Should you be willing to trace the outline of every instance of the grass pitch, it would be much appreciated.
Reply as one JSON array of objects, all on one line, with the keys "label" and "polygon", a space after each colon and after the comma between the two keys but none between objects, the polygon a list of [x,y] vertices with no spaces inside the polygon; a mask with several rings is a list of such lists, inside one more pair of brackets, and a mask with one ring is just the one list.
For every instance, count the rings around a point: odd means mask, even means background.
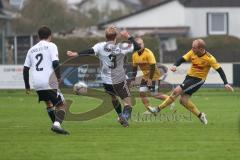
[{"label": "grass pitch", "polygon": [[[23,90],[17,91],[10,90],[0,92],[0,159],[3,160],[99,160],[137,160],[141,159],[146,160],[168,159],[191,160],[204,160],[208,159],[215,160],[221,160],[240,159],[240,93],[238,89],[234,94],[223,90],[214,90],[202,89],[193,96],[193,102],[198,105],[199,109],[207,114],[208,118],[209,124],[205,126],[201,124],[199,120],[191,114],[176,101],[174,110],[166,109],[162,111],[162,117],[147,117],[142,115],[145,109],[138,98],[134,110],[134,114],[129,128],[123,128],[117,123],[115,112],[112,111],[98,118],[83,122],[77,121],[68,121],[64,123],[64,128],[71,132],[71,136],[56,135],[50,131],[51,124],[49,120],[43,103],[38,104],[36,94],[26,96]],[[71,107],[71,112],[77,113],[89,110],[91,106],[97,106],[100,101],[96,99],[79,96],[66,95],[65,98],[70,99],[74,102]],[[155,106],[160,103],[160,100],[150,99]]]}]

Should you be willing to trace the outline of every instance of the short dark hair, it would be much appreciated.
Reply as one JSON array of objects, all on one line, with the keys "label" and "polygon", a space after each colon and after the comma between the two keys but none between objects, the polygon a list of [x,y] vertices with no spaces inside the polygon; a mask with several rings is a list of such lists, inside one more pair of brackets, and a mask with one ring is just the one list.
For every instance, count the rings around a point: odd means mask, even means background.
[{"label": "short dark hair", "polygon": [[39,27],[38,34],[40,40],[44,39],[48,39],[49,37],[50,35],[51,37],[51,32],[50,28],[49,28],[46,26],[42,26],[40,29]]}]

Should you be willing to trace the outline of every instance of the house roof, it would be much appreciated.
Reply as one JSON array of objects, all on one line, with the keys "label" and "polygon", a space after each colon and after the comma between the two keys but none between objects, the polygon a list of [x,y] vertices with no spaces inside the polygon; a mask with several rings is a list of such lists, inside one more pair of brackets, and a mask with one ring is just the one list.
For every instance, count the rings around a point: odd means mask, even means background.
[{"label": "house roof", "polygon": [[2,0],[0,0],[0,9],[4,8],[3,7]]},{"label": "house roof", "polygon": [[3,11],[3,7],[2,0],[0,0],[0,19],[5,19],[6,17],[5,13]]},{"label": "house roof", "polygon": [[134,15],[136,15],[140,13],[144,12],[157,7],[159,6],[170,2],[174,0],[165,0],[167,1],[163,1],[157,4],[158,5],[151,6],[135,12],[129,14],[124,16],[120,17],[119,18],[104,22],[99,24],[98,27],[101,28],[105,25],[111,23],[124,19],[130,17]]},{"label": "house roof", "polygon": [[[191,8],[202,7],[240,7],[240,0],[177,0],[185,7]],[[98,27],[101,28],[105,25],[111,23],[127,18],[141,13],[152,9],[166,4],[175,0],[164,0],[166,1],[161,1],[161,2],[157,4],[143,9],[136,12],[131,13],[127,15],[120,17],[119,18],[104,22],[99,24]]]},{"label": "house roof", "polygon": [[[137,27],[128,27],[127,30],[132,32],[132,31],[139,34],[145,33],[143,34],[158,35],[160,37],[168,37],[175,36],[173,37],[180,36],[186,36],[188,33],[190,29],[188,26],[179,27],[175,26],[177,27],[139,27],[141,28]],[[137,32],[140,31],[139,33]]]},{"label": "house roof", "polygon": [[2,1],[3,0],[0,0],[0,19],[2,19],[6,20],[11,19],[11,16],[10,16],[4,12],[4,7]]},{"label": "house roof", "polygon": [[179,0],[180,3],[186,7],[240,7],[240,0]]}]

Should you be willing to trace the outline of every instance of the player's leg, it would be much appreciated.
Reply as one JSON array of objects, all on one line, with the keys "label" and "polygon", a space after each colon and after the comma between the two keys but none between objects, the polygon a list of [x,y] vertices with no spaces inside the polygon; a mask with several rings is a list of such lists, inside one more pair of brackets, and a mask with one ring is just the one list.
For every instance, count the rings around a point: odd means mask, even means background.
[{"label": "player's leg", "polygon": [[65,117],[66,111],[66,106],[64,98],[61,92],[59,91],[61,90],[50,90],[49,93],[51,101],[53,104],[55,108],[55,120],[52,127],[52,131],[53,131],[60,134],[69,134],[69,132],[68,132],[61,127],[61,125],[63,122]]},{"label": "player's leg", "polygon": [[51,118],[52,123],[54,123],[55,119],[55,108],[50,100],[48,101],[44,101],[46,105],[47,109],[46,107],[50,120]]},{"label": "player's leg", "polygon": [[147,92],[149,92],[149,90],[147,86],[147,81],[144,79],[142,79],[140,85],[139,91],[139,95],[141,99],[142,102],[146,108],[146,109],[150,109],[148,108],[151,107],[150,101],[148,100],[147,96]]},{"label": "player's leg", "polygon": [[161,92],[157,92],[159,93],[153,95],[154,98],[162,100],[166,100],[169,96]]},{"label": "player's leg", "polygon": [[184,84],[189,87],[184,87],[183,93],[184,92],[181,96],[180,101],[181,104],[195,115],[199,118],[202,123],[207,124],[208,122],[206,118],[206,117],[205,113],[200,112],[197,107],[190,99],[191,95],[201,88],[202,84],[203,86],[204,81],[200,79],[196,78],[192,77],[194,78],[189,78],[189,81],[188,81]]},{"label": "player's leg", "polygon": [[[168,95],[161,92],[159,92],[151,96],[154,97],[152,98],[163,100],[163,101],[167,99],[169,96]],[[175,107],[175,103],[174,102],[170,104],[170,109],[173,109]]]},{"label": "player's leg", "polygon": [[165,108],[170,105],[176,100],[178,96],[182,94],[183,92],[182,88],[179,86],[177,86],[173,91],[170,96],[161,103],[158,107],[158,111],[159,111]]},{"label": "player's leg", "polygon": [[199,111],[197,107],[190,99],[190,95],[186,94],[182,94],[179,100],[180,104],[181,104],[195,115],[198,117],[199,117],[201,112]]},{"label": "player's leg", "polygon": [[114,90],[113,85],[107,84],[103,84],[103,88],[104,87],[106,93],[107,93],[111,96],[112,102],[112,103],[117,114],[119,117],[122,113],[122,107],[120,102],[116,96],[116,94]]},{"label": "player's leg", "polygon": [[120,102],[116,96],[111,95],[112,101],[112,103],[116,112],[118,115],[119,117],[122,113],[122,107]]},{"label": "player's leg", "polygon": [[178,96],[184,93],[191,95],[194,92],[199,89],[204,82],[204,81],[198,78],[193,77],[189,76],[186,76],[186,77],[182,84],[181,85],[176,87],[173,91],[171,95],[160,105],[159,106],[159,111],[163,109],[174,102]]},{"label": "player's leg", "polygon": [[124,104],[123,115],[128,121],[131,117],[132,109],[131,97],[127,97],[123,99]]},{"label": "player's leg", "polygon": [[180,102],[183,106],[193,113],[194,115],[198,117],[203,124],[207,124],[208,123],[205,113],[199,111],[196,105],[190,100],[190,96],[186,94],[182,94],[184,95],[181,95]]},{"label": "player's leg", "polygon": [[[152,86],[149,87],[150,93],[151,91],[151,96],[156,99],[166,100],[166,99],[170,97],[168,95],[161,92],[160,89],[160,80],[157,80],[152,82]],[[172,103],[170,104],[171,108],[169,109],[173,109],[174,105],[174,103]],[[150,109],[150,113],[151,111],[153,109]]]},{"label": "player's leg", "polygon": [[[130,95],[131,97],[130,91],[129,89],[126,81],[122,82],[118,84],[114,84],[114,86],[113,84],[114,90],[118,96],[122,99],[124,106],[123,112],[122,113],[122,117],[126,119],[127,120],[129,120],[131,118],[132,108],[131,98]],[[126,123],[122,126],[127,127],[128,127],[128,123]]]},{"label": "player's leg", "polygon": [[54,107],[51,101],[50,100],[49,93],[48,95],[48,90],[38,90],[40,91],[36,91],[38,96],[39,102],[42,101],[44,101],[46,105],[46,109],[48,113],[50,120],[51,118],[52,123],[54,123],[55,119],[55,114]]},{"label": "player's leg", "polygon": [[140,92],[139,94],[142,102],[147,109],[149,106],[151,106],[149,100],[148,100],[146,92]]},{"label": "player's leg", "polygon": [[118,121],[122,126],[127,127],[128,125],[128,124],[127,120],[123,117],[122,112],[122,108],[121,104],[116,96],[117,94],[115,90],[113,85],[109,84],[103,84],[106,94],[107,93],[111,96],[112,100],[112,103],[116,112],[118,115]]},{"label": "player's leg", "polygon": [[153,98],[164,100],[166,100],[169,96],[161,92],[160,91],[160,80],[157,80],[152,82],[152,86],[150,87],[150,91]]}]

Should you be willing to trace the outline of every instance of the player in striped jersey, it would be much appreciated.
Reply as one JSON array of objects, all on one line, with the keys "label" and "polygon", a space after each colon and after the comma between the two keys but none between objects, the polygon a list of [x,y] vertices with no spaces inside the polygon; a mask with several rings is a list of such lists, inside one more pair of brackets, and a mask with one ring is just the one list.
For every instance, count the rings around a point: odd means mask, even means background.
[{"label": "player in striped jersey", "polygon": [[[101,63],[101,76],[103,83],[104,88],[106,92],[110,95],[112,99],[112,103],[114,107],[116,112],[117,112],[119,121],[122,126],[127,127],[129,126],[128,121],[130,119],[132,110],[132,105],[130,96],[131,96],[126,80],[126,76],[124,66],[124,59],[126,54],[131,53],[136,50],[140,49],[139,45],[135,42],[134,38],[130,36],[128,32],[124,31],[120,32],[121,36],[128,39],[131,43],[129,44],[117,43],[117,35],[119,34],[115,26],[108,26],[105,31],[106,41],[97,43],[91,48],[80,52],[76,52],[68,51],[67,54],[70,57],[74,57],[79,56],[84,54],[90,55],[94,55],[98,57]],[[123,102],[124,108],[122,112],[121,104],[118,99],[117,96],[121,98]]]}]

